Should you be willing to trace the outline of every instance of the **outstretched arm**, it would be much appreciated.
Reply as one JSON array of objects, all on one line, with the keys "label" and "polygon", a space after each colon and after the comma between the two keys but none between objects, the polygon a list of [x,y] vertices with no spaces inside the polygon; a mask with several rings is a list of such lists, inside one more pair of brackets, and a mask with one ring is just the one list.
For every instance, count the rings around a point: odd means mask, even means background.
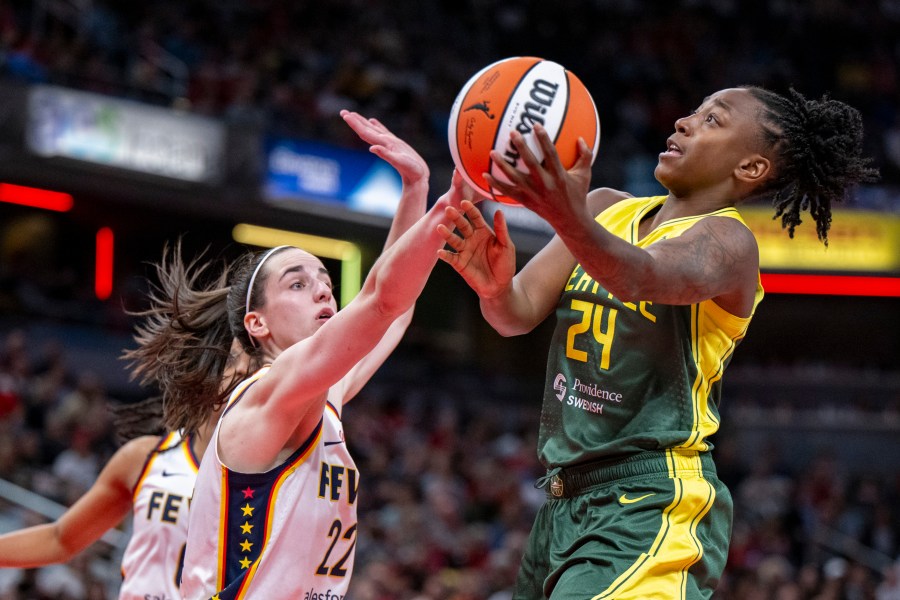
[{"label": "outstretched arm", "polygon": [[146,436],[130,441],[118,450],[103,469],[94,485],[55,522],[31,527],[0,536],[0,567],[29,568],[67,561],[101,538],[105,532],[119,524],[132,509],[132,489],[148,456],[158,441],[158,437]]},{"label": "outstretched arm", "polygon": [[400,175],[402,184],[401,197],[385,242],[386,249],[425,214],[430,173],[427,163],[411,146],[394,134],[378,120],[373,118],[366,118],[355,112],[344,110],[340,113],[344,120],[362,140],[370,144],[370,152],[392,165]]},{"label": "outstretched arm", "polygon": [[324,395],[378,344],[393,321],[411,308],[421,292],[437,259],[437,252],[444,243],[437,225],[450,223],[445,213],[447,206],[458,206],[462,196],[460,176],[455,174],[449,191],[438,199],[433,207],[377,259],[356,298],[319,328],[313,335],[292,345],[274,359],[268,375],[252,385],[222,424],[222,439],[228,439],[228,448],[220,444],[220,455],[227,466],[241,471],[258,472],[276,464],[281,452],[311,433],[321,418]]},{"label": "outstretched arm", "polygon": [[575,264],[573,258],[560,240],[556,237],[516,275],[515,247],[509,234],[504,215],[500,210],[495,212],[493,231],[488,225],[478,208],[471,201],[462,201],[461,210],[450,208],[446,212],[456,228],[455,233],[445,226],[439,228],[451,250],[440,250],[439,257],[453,267],[479,296],[482,314],[497,332],[505,336],[521,335],[530,331],[546,318],[553,309],[563,286]]},{"label": "outstretched arm", "polygon": [[758,266],[758,248],[751,232],[737,220],[726,218],[704,219],[680,236],[640,248],[612,234],[593,220],[586,198],[590,177],[591,152],[583,140],[579,140],[579,156],[573,168],[566,172],[552,142],[541,125],[535,125],[534,131],[545,157],[544,163],[538,161],[518,132],[511,133],[511,141],[520,153],[528,172],[521,173],[495,156],[495,161],[512,183],[507,184],[489,175],[485,176],[491,185],[530,208],[550,223],[575,258],[594,279],[602,283],[607,290],[623,301],[644,300],[668,304],[690,304],[713,298],[732,313],[744,316],[752,309]]},{"label": "outstretched arm", "polygon": [[[357,113],[345,110],[340,113],[347,124],[365,141],[371,144],[370,151],[392,165],[400,174],[402,185],[402,193],[383,248],[389,248],[406,231],[425,214],[427,203],[429,168],[423,158],[407,143],[395,135],[377,119],[363,117]],[[342,379],[341,389],[336,390],[344,404],[352,399],[369,380],[398,345],[412,320],[413,312],[412,307],[393,322],[377,345]]]}]

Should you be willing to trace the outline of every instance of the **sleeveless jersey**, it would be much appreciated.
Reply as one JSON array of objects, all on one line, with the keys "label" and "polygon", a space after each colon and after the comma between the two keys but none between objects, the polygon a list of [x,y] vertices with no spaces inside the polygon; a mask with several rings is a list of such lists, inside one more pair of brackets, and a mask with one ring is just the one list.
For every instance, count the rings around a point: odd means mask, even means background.
[{"label": "sleeveless jersey", "polygon": [[189,504],[198,470],[198,462],[191,448],[191,439],[174,431],[162,437],[156,448],[150,453],[133,492],[133,518],[132,533],[122,559],[123,582],[120,588],[119,600],[143,600],[150,598],[161,600],[175,600],[180,598],[178,583],[187,534]]},{"label": "sleeveless jersey", "polygon": [[182,594],[187,600],[278,599],[342,599],[346,593],[353,567],[357,530],[356,503],[359,482],[357,470],[345,444],[339,409],[327,402],[320,422],[310,436],[285,462],[265,473],[240,473],[223,466],[217,451],[221,422],[247,389],[267,373],[270,367],[264,367],[236,388],[216,428],[202,462],[193,498],[190,526],[191,533],[186,552]]},{"label": "sleeveless jersey", "polygon": [[[577,265],[569,278],[556,309],[557,324],[553,334],[547,368],[538,446],[539,459],[546,466],[569,466],[587,461],[613,459],[647,450],[656,451],[671,448],[704,451],[713,447],[707,438],[718,429],[722,374],[738,342],[742,339],[751,320],[728,313],[711,300],[684,306],[619,301]],[[726,208],[708,214],[675,219],[665,222],[638,241],[638,227],[641,219],[664,202],[665,196],[621,200],[597,216],[595,220],[615,235],[641,248],[679,235],[703,218],[714,216],[743,220],[735,208]],[[754,309],[764,294],[758,279]]]}]

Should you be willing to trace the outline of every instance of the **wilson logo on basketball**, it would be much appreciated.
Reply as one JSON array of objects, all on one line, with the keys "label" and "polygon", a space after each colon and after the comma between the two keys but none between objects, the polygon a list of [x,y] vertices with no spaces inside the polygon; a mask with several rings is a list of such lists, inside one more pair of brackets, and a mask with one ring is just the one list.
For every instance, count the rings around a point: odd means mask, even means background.
[{"label": "wilson logo on basketball", "polygon": [[[526,102],[519,116],[519,122],[514,128],[524,136],[532,132],[535,123],[545,124],[544,116],[553,104],[559,85],[542,79],[536,79],[529,94],[532,102]],[[507,145],[504,155],[506,162],[512,166],[517,166],[520,156],[510,141]]]}]

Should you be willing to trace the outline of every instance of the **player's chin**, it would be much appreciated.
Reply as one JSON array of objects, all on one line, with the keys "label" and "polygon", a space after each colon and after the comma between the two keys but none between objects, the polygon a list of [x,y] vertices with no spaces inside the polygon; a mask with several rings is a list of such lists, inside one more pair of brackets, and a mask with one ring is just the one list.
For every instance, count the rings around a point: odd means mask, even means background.
[{"label": "player's chin", "polygon": [[660,184],[669,189],[669,182],[674,179],[674,170],[670,168],[670,166],[664,163],[662,158],[662,156],[654,170],[654,177]]}]

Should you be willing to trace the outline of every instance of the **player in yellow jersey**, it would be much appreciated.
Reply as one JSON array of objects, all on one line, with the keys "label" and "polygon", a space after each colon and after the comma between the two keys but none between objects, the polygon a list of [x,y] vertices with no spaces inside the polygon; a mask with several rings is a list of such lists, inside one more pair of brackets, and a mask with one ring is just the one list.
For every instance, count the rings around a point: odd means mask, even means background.
[{"label": "player in yellow jersey", "polygon": [[463,203],[463,213],[449,209],[458,231],[442,230],[451,250],[440,253],[479,295],[483,316],[505,336],[527,333],[555,311],[557,323],[549,355],[537,452],[548,473],[538,484],[546,487],[548,499],[539,511],[521,564],[514,599],[709,599],[723,571],[729,543],[732,514],[731,495],[716,475],[708,437],[718,430],[721,377],[762,296],[757,242],[734,207],[744,199],[770,197],[791,235],[803,209],[809,209],[821,240],[827,241],[832,202],[844,199],[850,186],[877,175],[861,155],[862,126],[858,111],[834,99],[808,100],[794,91],[784,96],[756,87],[741,87],[712,93],[692,114],[678,120],[654,171],[668,195],[641,199],[613,189],[589,190],[591,152],[582,139],[577,164],[566,172],[540,123],[533,128],[545,160],[539,163],[517,131],[510,138],[529,170],[523,174],[508,166],[498,154],[492,156],[511,183],[484,175],[499,192],[517,200],[552,224],[557,236],[516,274],[515,252],[501,211],[496,213],[493,232],[472,204]]}]

